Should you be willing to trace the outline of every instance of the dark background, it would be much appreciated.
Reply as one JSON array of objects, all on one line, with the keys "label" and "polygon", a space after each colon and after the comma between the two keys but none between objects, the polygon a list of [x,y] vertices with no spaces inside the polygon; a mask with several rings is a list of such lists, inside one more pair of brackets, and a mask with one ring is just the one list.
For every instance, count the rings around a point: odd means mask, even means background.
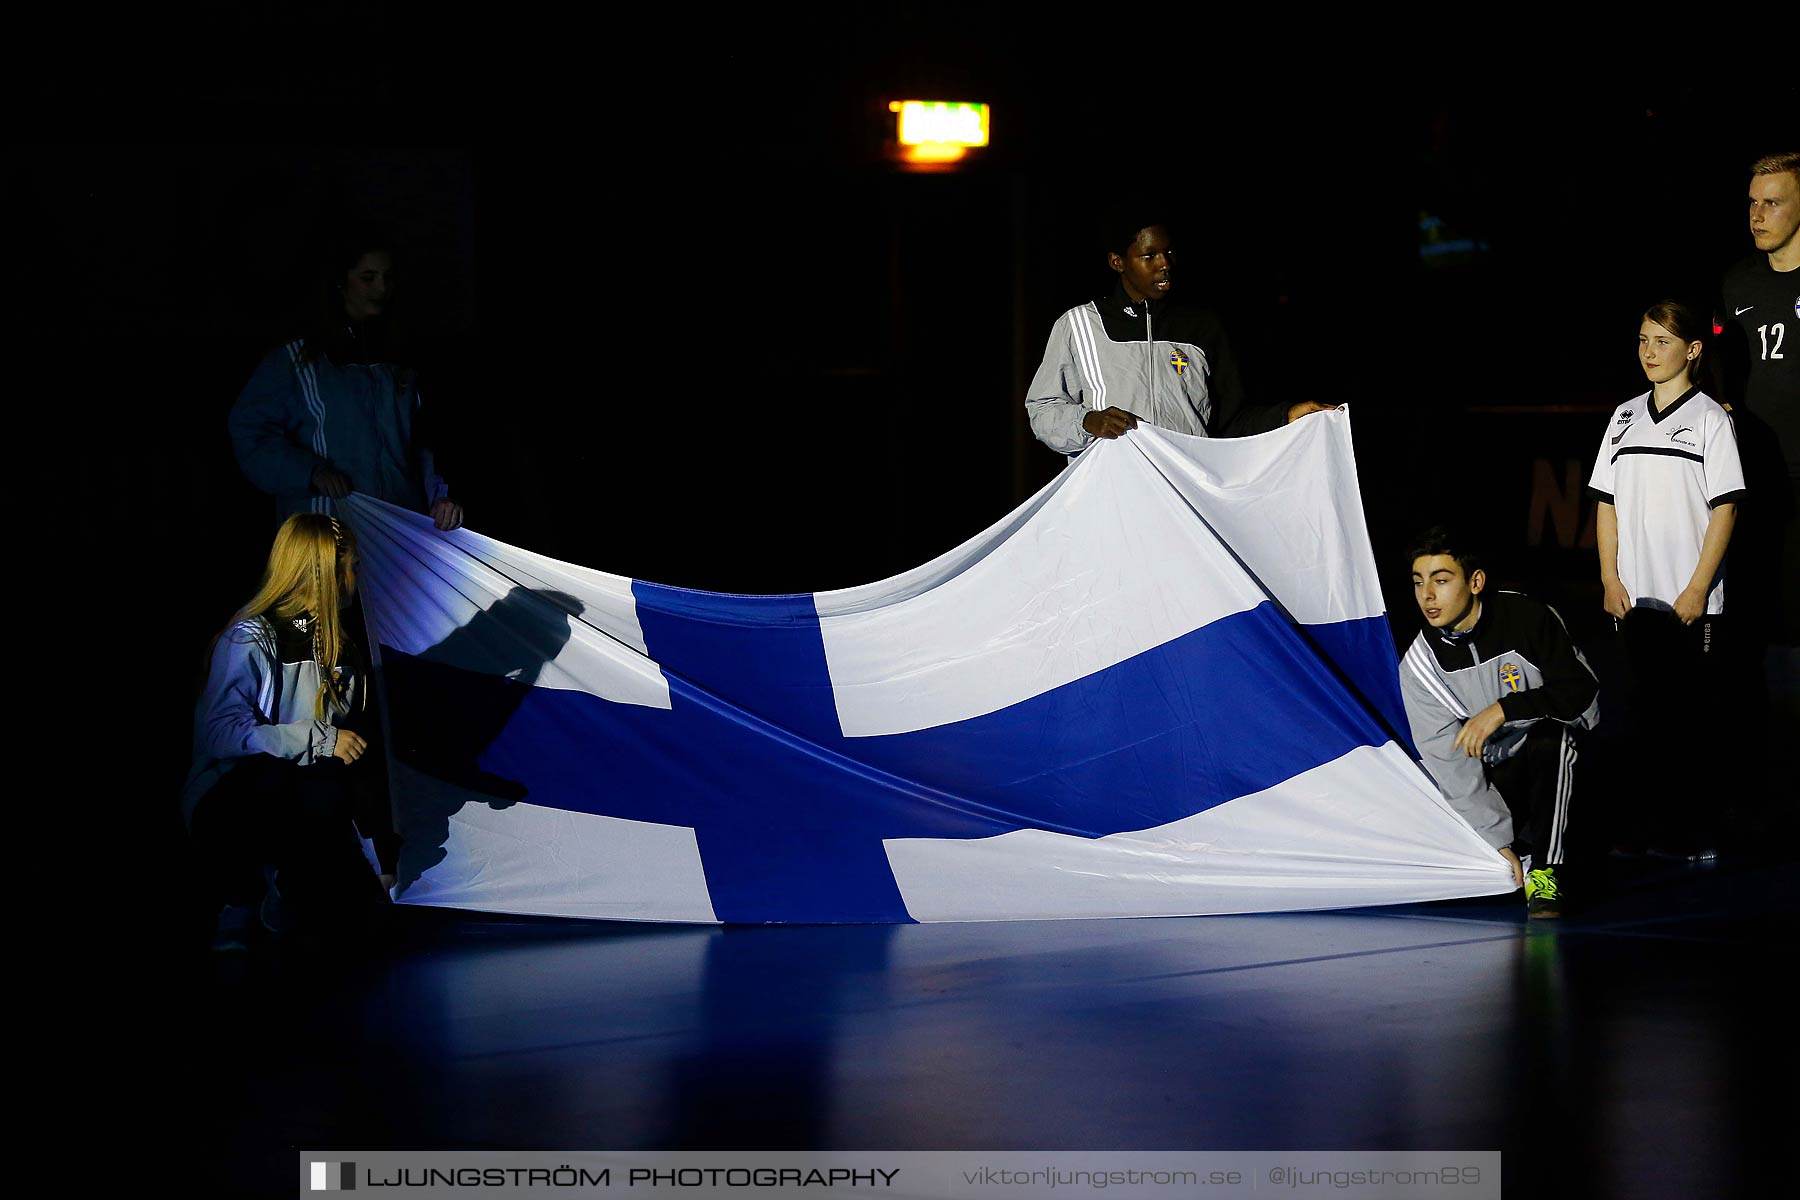
[{"label": "dark background", "polygon": [[[732,18],[673,9],[597,19],[331,4],[252,12],[214,5],[20,37],[8,177],[14,219],[17,457],[50,518],[52,558],[74,587],[34,605],[90,662],[74,675],[133,680],[72,702],[146,745],[123,756],[85,720],[59,721],[58,754],[99,755],[125,778],[89,802],[114,828],[180,846],[173,799],[186,766],[189,713],[207,641],[256,584],[273,507],[235,471],[224,416],[260,356],[294,334],[316,242],[332,225],[374,218],[402,233],[400,296],[452,490],[480,532],[620,575],[722,591],[805,592],[871,581],[920,563],[994,522],[1054,474],[1063,460],[1031,440],[1020,401],[1055,315],[1112,284],[1094,240],[1093,213],[1120,193],[1164,196],[1182,253],[1180,293],[1222,310],[1257,403],[1313,398],[1352,404],[1367,517],[1402,637],[1415,626],[1400,550],[1418,526],[1450,517],[1488,539],[1496,577],[1558,601],[1584,637],[1600,624],[1589,505],[1574,498],[1609,409],[1643,388],[1633,349],[1639,312],[1668,294],[1706,301],[1722,268],[1748,251],[1744,195],[1749,161],[1793,140],[1794,86],[1733,71],[1651,70],[1610,37],[1583,46],[1438,29],[1253,30],[1139,14],[1110,27],[977,8],[785,9]],[[911,174],[884,158],[891,98],[971,99],[992,105],[994,146],[953,173]]]},{"label": "dark background", "polygon": [[[810,591],[870,581],[920,563],[986,527],[1054,474],[1062,460],[1031,440],[1019,401],[1056,315],[1112,284],[1090,231],[1093,209],[1122,191],[1162,192],[1183,251],[1181,294],[1211,300],[1228,320],[1254,400],[1351,403],[1366,510],[1400,636],[1416,627],[1400,552],[1410,531],[1437,518],[1459,518],[1489,540],[1496,576],[1556,600],[1584,640],[1600,630],[1590,506],[1574,497],[1610,408],[1643,388],[1633,349],[1638,313],[1667,294],[1706,298],[1723,267],[1746,252],[1746,165],[1795,137],[1793,85],[1694,66],[1674,24],[1571,44],[1485,13],[1479,35],[1426,13],[1400,27],[1246,27],[1210,12],[1001,10],[900,3],[869,12],[766,7],[739,17],[672,8],[581,15],[333,3],[275,10],[211,4],[15,27],[7,45],[10,372],[14,654],[28,707],[13,720],[16,918],[56,947],[13,957],[20,984],[50,1012],[29,1038],[52,1064],[32,1112],[89,1147],[195,1139],[170,1011],[192,1001],[213,913],[192,887],[177,803],[207,640],[253,589],[272,528],[272,504],[236,473],[224,416],[260,356],[294,335],[313,245],[333,223],[378,218],[404,233],[400,297],[455,494],[480,532],[617,574],[721,591]],[[993,147],[956,174],[906,174],[883,158],[891,98],[983,100],[993,106]]]}]

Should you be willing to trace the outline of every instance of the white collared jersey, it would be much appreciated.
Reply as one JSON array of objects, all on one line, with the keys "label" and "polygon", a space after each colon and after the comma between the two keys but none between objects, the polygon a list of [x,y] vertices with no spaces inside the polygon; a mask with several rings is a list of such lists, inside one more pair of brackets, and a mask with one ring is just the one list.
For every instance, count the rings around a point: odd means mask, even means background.
[{"label": "white collared jersey", "polygon": [[[1745,485],[1733,425],[1723,408],[1695,387],[1657,413],[1649,392],[1617,407],[1603,437],[1589,484],[1591,492],[1617,509],[1619,578],[1635,606],[1669,609],[1693,577],[1713,507],[1743,499]],[[1725,569],[1722,563],[1708,591],[1706,613],[1724,612]]]}]

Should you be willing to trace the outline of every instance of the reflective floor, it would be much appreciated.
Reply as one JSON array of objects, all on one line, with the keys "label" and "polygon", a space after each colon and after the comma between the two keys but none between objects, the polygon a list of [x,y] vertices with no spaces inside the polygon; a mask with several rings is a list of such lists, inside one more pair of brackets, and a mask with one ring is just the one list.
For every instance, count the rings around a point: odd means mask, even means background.
[{"label": "reflective floor", "polygon": [[146,987],[158,1027],[147,1036],[143,1136],[179,1152],[217,1192],[293,1195],[295,1148],[777,1148],[1502,1149],[1509,1194],[1718,1197],[1758,1192],[1797,1113],[1792,1091],[1796,866],[1703,867],[1611,863],[1585,883],[1592,901],[1582,916],[1528,925],[1516,898],[1301,915],[935,926],[703,928],[495,920],[408,909],[397,947],[361,966],[296,957],[266,946],[248,955],[189,954]]}]

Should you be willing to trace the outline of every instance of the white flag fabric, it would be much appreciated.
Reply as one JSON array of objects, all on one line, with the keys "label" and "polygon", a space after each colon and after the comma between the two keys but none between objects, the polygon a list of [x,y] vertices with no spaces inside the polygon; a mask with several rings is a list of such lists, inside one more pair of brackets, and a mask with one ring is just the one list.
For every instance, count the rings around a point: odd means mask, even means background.
[{"label": "white flag fabric", "polygon": [[875,922],[1172,915],[1313,909],[1502,893],[1513,888],[1508,866],[1448,807],[1406,749],[1396,664],[1360,503],[1347,413],[1333,411],[1257,437],[1215,441],[1146,428],[1094,445],[1020,509],[962,546],[908,573],[868,586],[806,595],[742,597],[671,588],[566,564],[359,496],[346,505],[360,538],[362,594],[385,689],[404,902],[502,912],[659,921]]}]

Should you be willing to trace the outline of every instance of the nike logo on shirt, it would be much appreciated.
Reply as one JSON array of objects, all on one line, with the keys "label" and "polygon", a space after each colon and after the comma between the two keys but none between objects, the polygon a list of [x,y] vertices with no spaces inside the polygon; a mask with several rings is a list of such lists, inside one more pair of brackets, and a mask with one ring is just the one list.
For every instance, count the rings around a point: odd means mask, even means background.
[{"label": "nike logo on shirt", "polygon": [[1750,306],[1746,306],[1743,308],[1739,308],[1735,310],[1734,315],[1735,316],[1751,310],[1755,305]]}]

